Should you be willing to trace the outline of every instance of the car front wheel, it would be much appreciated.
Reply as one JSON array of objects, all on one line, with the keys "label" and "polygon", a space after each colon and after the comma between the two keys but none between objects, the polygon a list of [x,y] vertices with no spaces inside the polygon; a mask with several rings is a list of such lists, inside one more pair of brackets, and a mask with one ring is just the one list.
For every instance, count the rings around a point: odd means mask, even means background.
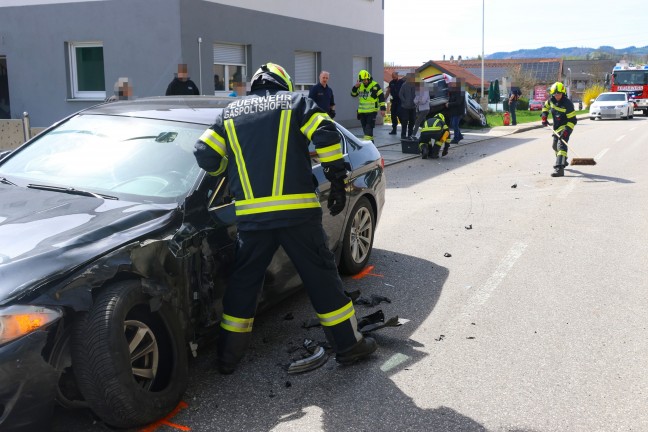
[{"label": "car front wheel", "polygon": [[345,231],[342,251],[340,263],[340,270],[345,274],[357,274],[365,267],[369,259],[372,249],[374,237],[375,223],[375,218],[372,206],[366,197],[361,197],[353,208]]},{"label": "car front wheel", "polygon": [[141,284],[137,279],[113,284],[99,294],[92,308],[76,322],[72,350],[74,371],[79,389],[93,411],[109,425],[126,428],[144,425],[164,416],[177,406],[186,388],[188,376],[187,355],[177,317],[169,304],[157,299],[152,299],[143,293]]}]

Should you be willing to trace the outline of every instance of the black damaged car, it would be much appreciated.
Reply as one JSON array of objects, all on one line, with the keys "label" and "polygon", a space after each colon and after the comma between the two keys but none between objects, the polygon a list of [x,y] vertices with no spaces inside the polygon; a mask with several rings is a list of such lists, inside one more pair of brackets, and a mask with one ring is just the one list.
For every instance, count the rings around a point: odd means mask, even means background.
[{"label": "black damaged car", "polygon": [[[192,151],[196,140],[232,98],[204,97],[159,97],[103,104],[69,116],[13,151],[0,156],[0,430],[47,430],[56,401],[65,407],[88,407],[108,425],[119,427],[141,426],[165,415],[177,405],[186,389],[189,357],[214,333],[221,314],[221,300],[232,258],[235,235],[234,207],[226,179],[207,176],[196,164]],[[385,183],[383,158],[372,143],[360,141],[339,125],[346,159],[351,168],[346,210],[334,218],[324,211],[324,224],[341,272],[351,274],[362,271],[370,257],[376,226],[384,203]],[[268,306],[300,288],[301,280],[281,248],[268,268],[261,303]],[[313,150],[311,156],[321,202],[327,203],[329,185]]]}]

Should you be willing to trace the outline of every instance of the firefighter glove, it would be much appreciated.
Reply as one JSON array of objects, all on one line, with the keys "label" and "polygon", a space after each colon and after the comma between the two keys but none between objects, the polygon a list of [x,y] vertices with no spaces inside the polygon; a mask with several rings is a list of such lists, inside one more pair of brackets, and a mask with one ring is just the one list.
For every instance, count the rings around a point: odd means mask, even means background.
[{"label": "firefighter glove", "polygon": [[346,201],[346,192],[344,184],[344,180],[339,180],[331,183],[331,187],[328,199],[328,204],[327,206],[332,216],[335,216],[340,213],[344,209]]},{"label": "firefighter glove", "polygon": [[564,141],[567,141],[569,138],[570,134],[569,130],[565,128],[563,131],[561,136]]},{"label": "firefighter glove", "polygon": [[335,110],[331,109],[328,114],[329,114],[330,118],[333,119],[335,118],[336,112]]},{"label": "firefighter glove", "polygon": [[549,124],[547,120],[547,116],[545,115],[543,115],[542,118],[542,126],[548,126]]}]

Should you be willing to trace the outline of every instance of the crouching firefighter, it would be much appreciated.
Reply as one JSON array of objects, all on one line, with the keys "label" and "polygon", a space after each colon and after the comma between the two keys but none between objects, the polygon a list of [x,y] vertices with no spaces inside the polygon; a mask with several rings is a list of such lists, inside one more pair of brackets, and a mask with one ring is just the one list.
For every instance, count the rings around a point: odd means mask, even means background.
[{"label": "crouching firefighter", "polygon": [[423,159],[430,157],[433,159],[437,159],[442,146],[443,146],[442,156],[447,156],[450,144],[448,140],[450,136],[449,129],[445,121],[445,117],[440,113],[439,113],[425,120],[420,128],[419,149]]},{"label": "crouching firefighter", "polygon": [[550,110],[553,118],[553,128],[555,132],[553,135],[553,143],[552,147],[556,155],[556,159],[554,167],[554,172],[550,175],[553,177],[560,177],[564,176],[564,168],[568,165],[567,158],[568,148],[567,143],[574,128],[577,122],[576,113],[572,101],[567,98],[564,85],[560,82],[555,82],[550,89],[551,98],[545,102],[541,115],[543,127],[549,125],[547,119],[548,113]]},{"label": "crouching firefighter", "polygon": [[322,224],[322,211],[313,181],[308,146],[310,140],[314,143],[327,179],[332,182],[327,205],[333,217],[344,210],[346,201],[345,179],[347,175],[341,144],[341,137],[330,117],[312,99],[293,91],[293,84],[287,72],[278,64],[268,63],[261,66],[252,77],[250,95],[230,103],[203,134],[195,146],[194,153],[200,167],[215,176],[226,173],[234,197],[238,233],[233,271],[223,298],[223,311],[217,348],[219,370],[223,375],[232,373],[242,357],[250,339],[259,295],[263,285],[265,272],[279,246],[283,248],[296,267],[339,363],[350,364],[376,351],[377,343],[371,338],[365,338],[357,331],[357,321],[352,301],[344,293],[333,254],[327,246],[327,239]]}]

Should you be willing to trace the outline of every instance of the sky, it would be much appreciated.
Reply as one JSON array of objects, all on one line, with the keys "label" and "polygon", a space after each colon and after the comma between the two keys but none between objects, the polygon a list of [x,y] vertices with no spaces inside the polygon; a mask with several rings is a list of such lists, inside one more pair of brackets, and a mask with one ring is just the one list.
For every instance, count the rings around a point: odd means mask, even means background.
[{"label": "sky", "polygon": [[[430,60],[449,60],[450,56],[466,58],[475,58],[483,53],[487,56],[496,52],[552,46],[560,48],[577,47],[597,48],[603,45],[619,49],[634,45],[638,47],[648,46],[648,0],[575,0],[558,2],[542,0],[384,0],[384,39],[385,43],[384,62],[400,66],[418,66]],[[482,10],[484,27],[482,40]]]}]

